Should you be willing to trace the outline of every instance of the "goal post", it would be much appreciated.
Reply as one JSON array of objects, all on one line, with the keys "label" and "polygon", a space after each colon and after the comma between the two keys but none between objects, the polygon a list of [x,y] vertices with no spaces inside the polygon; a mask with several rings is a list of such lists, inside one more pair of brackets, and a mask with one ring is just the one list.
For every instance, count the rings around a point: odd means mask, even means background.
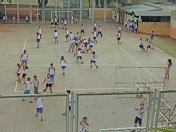
[{"label": "goal post", "polygon": [[66,19],[67,19],[67,22],[70,22],[71,18],[73,14],[73,11],[66,11],[60,10],[62,11],[51,11],[51,18],[54,18],[55,16],[59,19],[57,20],[61,20],[61,18]]}]

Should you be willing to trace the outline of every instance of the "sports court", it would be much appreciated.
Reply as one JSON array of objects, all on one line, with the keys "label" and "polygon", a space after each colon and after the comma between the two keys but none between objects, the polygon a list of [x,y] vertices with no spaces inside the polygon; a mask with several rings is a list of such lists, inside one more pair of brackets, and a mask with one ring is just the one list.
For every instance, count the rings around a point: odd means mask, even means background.
[{"label": "sports court", "polygon": [[[33,78],[36,74],[40,80],[39,92],[42,94],[49,94],[49,90],[46,92],[42,92],[46,85],[42,83],[47,74],[50,63],[53,63],[56,69],[55,82],[55,86],[53,89],[53,93],[65,93],[69,89],[73,92],[77,93],[94,92],[114,92],[115,67],[165,67],[167,59],[170,58],[174,61],[176,59],[168,55],[159,49],[155,47],[155,50],[150,50],[146,53],[139,49],[139,37],[132,33],[128,33],[126,30],[122,29],[122,35],[121,44],[117,44],[117,37],[116,39],[118,25],[114,23],[96,23],[101,26],[103,37],[97,37],[97,43],[94,43],[93,51],[98,55],[97,60],[98,70],[94,66],[90,69],[90,61],[93,55],[89,53],[82,53],[83,61],[82,65],[80,61],[76,62],[76,57],[74,57],[74,53],[68,51],[70,43],[65,41],[65,30],[61,29],[57,29],[59,34],[59,43],[54,43],[53,33],[55,29],[51,28],[49,24],[42,24],[1,24],[0,28],[1,30],[0,35],[1,55],[0,53],[1,61],[1,76],[0,89],[1,95],[6,95],[23,94],[25,88],[24,84],[16,82],[16,76],[12,73],[16,73],[16,64],[20,62],[20,56],[24,50],[27,50],[28,56],[29,54],[27,77]],[[25,130],[34,131],[38,130],[41,131],[58,131],[58,129],[63,132],[65,131],[63,123],[66,118],[60,114],[65,111],[64,98],[47,97],[49,98],[44,98],[44,109],[46,104],[47,106],[45,110],[52,113],[54,110],[54,114],[48,114],[44,115],[44,119],[46,119],[43,124],[35,120],[35,104],[29,104],[28,101],[22,102],[20,98],[12,99],[3,99],[2,115],[0,127],[1,131],[27,131]],[[123,122],[128,124],[127,127],[133,125],[133,119],[136,113],[133,109],[138,106],[139,102],[135,99],[125,98],[121,99],[117,97],[116,101],[110,103],[110,105],[116,105],[112,103],[118,102],[120,107],[111,109],[110,112],[114,112],[110,117],[118,118],[118,115],[123,113],[132,118],[130,122]],[[81,105],[87,109],[82,109],[81,116],[84,116],[84,113],[87,112],[88,120],[91,125],[91,127],[96,129],[96,122],[99,122],[92,114],[106,113],[108,110],[103,111],[99,110],[101,107],[99,101],[103,103],[105,107],[110,107],[106,101],[104,103],[102,100],[107,98],[112,101],[110,98],[105,96],[96,99],[96,102],[92,105],[87,102],[94,101],[94,98],[83,97],[82,100],[88,103],[87,106]],[[128,82],[129,79],[132,82],[139,82],[138,77],[135,70],[126,69],[121,69],[116,72],[118,81]],[[155,70],[149,69],[152,76],[153,81],[162,81],[165,74],[165,70]],[[93,38],[92,32],[93,24],[89,23],[84,24],[86,36],[82,36],[82,38]],[[133,85],[118,85],[115,90],[116,92],[123,91],[134,91]],[[166,81],[166,89],[173,89],[172,85],[175,79],[174,73],[175,69],[174,64],[172,68],[171,79]],[[36,33],[39,26],[41,26],[42,32],[42,37],[40,45],[40,48],[37,48],[36,39]],[[74,36],[75,34],[80,31],[80,24],[76,24],[72,25],[68,24],[68,32],[72,31]],[[147,70],[143,69],[139,69],[141,81],[150,81]],[[60,59],[63,55],[67,61],[66,65],[65,76],[62,75],[62,70],[60,66]],[[126,105],[122,106],[123,102],[128,102],[132,108],[128,109]],[[157,84],[155,87],[162,90],[162,84]],[[107,116],[107,121],[105,124],[98,124],[106,127],[107,122],[111,121]],[[119,112],[120,109],[127,109],[127,113]],[[59,128],[55,123],[55,119],[59,119]],[[30,84],[31,92],[33,94],[33,84]],[[96,111],[92,110],[92,107],[98,110]],[[90,131],[95,129],[88,128],[89,132]],[[55,124],[52,128],[50,124]],[[6,112],[9,108],[10,113]],[[98,119],[103,119],[103,114],[102,114],[102,117]],[[59,102],[59,106],[57,106],[57,102]],[[53,107],[53,111],[49,110]],[[12,113],[11,109],[15,109]],[[26,124],[21,123],[26,121]],[[4,113],[7,116],[3,116]]]}]

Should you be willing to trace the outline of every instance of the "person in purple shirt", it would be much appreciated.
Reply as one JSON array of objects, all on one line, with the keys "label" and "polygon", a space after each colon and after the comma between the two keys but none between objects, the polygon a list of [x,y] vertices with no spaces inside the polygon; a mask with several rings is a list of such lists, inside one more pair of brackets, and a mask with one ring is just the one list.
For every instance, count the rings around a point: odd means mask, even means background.
[{"label": "person in purple shirt", "polygon": [[154,38],[155,34],[154,31],[152,31],[150,39],[151,45],[153,42],[153,51],[154,49]]}]

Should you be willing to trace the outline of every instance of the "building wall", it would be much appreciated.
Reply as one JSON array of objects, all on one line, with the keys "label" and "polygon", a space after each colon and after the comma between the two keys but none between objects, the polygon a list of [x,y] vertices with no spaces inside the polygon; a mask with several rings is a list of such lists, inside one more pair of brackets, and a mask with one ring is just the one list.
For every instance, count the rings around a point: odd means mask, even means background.
[{"label": "building wall", "polygon": [[154,31],[156,35],[166,36],[170,36],[170,22],[139,22],[138,27],[138,32],[141,33],[151,34],[152,30]]},{"label": "building wall", "polygon": [[171,13],[171,19],[170,24],[171,22],[170,26],[171,24],[170,29],[170,37],[174,38],[175,40],[176,38],[176,10],[172,10]]},{"label": "building wall", "polygon": [[[94,10],[94,16],[95,20],[97,18],[104,18],[104,10]],[[106,10],[106,18],[112,18],[112,10]]]}]

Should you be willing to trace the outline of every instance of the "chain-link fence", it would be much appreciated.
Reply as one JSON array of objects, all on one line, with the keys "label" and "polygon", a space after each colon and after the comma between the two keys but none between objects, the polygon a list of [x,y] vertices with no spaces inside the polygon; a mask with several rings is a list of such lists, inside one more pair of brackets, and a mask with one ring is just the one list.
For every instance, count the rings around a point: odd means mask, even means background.
[{"label": "chain-link fence", "polygon": [[76,94],[75,123],[75,132],[79,131],[81,127],[80,123],[83,119],[83,117],[87,117],[87,121],[89,124],[89,126],[86,126],[86,130],[90,132],[96,132],[101,130],[106,129],[107,131],[112,129],[113,128],[131,128],[130,130],[131,130],[135,129],[130,127],[134,127],[134,121],[138,112],[138,109],[136,112],[135,108],[139,108],[141,103],[144,103],[145,107],[145,111],[142,118],[142,124],[144,128],[148,129],[150,116],[151,108],[152,92],[120,92],[118,93],[100,93],[80,94]]},{"label": "chain-link fence", "polygon": [[170,128],[168,127],[172,128],[176,128],[176,125],[172,125],[168,123],[171,122],[176,122],[176,97],[175,99],[176,95],[176,90],[168,91],[162,90],[158,92],[157,110],[156,112],[155,123],[155,127]]},{"label": "chain-link fence", "polygon": [[[32,131],[42,132],[45,131],[49,131],[56,132],[54,131],[65,132],[69,132],[69,110],[68,106],[69,100],[69,95],[67,94],[52,94],[50,95],[24,95],[4,96],[0,96],[0,118],[0,131],[3,132],[10,132],[15,131],[13,132]],[[43,109],[38,109],[38,116],[37,114],[37,110],[36,106],[41,108]],[[43,99],[42,103],[42,107],[41,104],[41,98]],[[61,114],[64,113],[66,112],[65,116]],[[33,103],[29,101],[31,101],[32,99]],[[41,118],[41,114],[42,112],[42,116]],[[40,99],[38,98],[41,97]]]}]

